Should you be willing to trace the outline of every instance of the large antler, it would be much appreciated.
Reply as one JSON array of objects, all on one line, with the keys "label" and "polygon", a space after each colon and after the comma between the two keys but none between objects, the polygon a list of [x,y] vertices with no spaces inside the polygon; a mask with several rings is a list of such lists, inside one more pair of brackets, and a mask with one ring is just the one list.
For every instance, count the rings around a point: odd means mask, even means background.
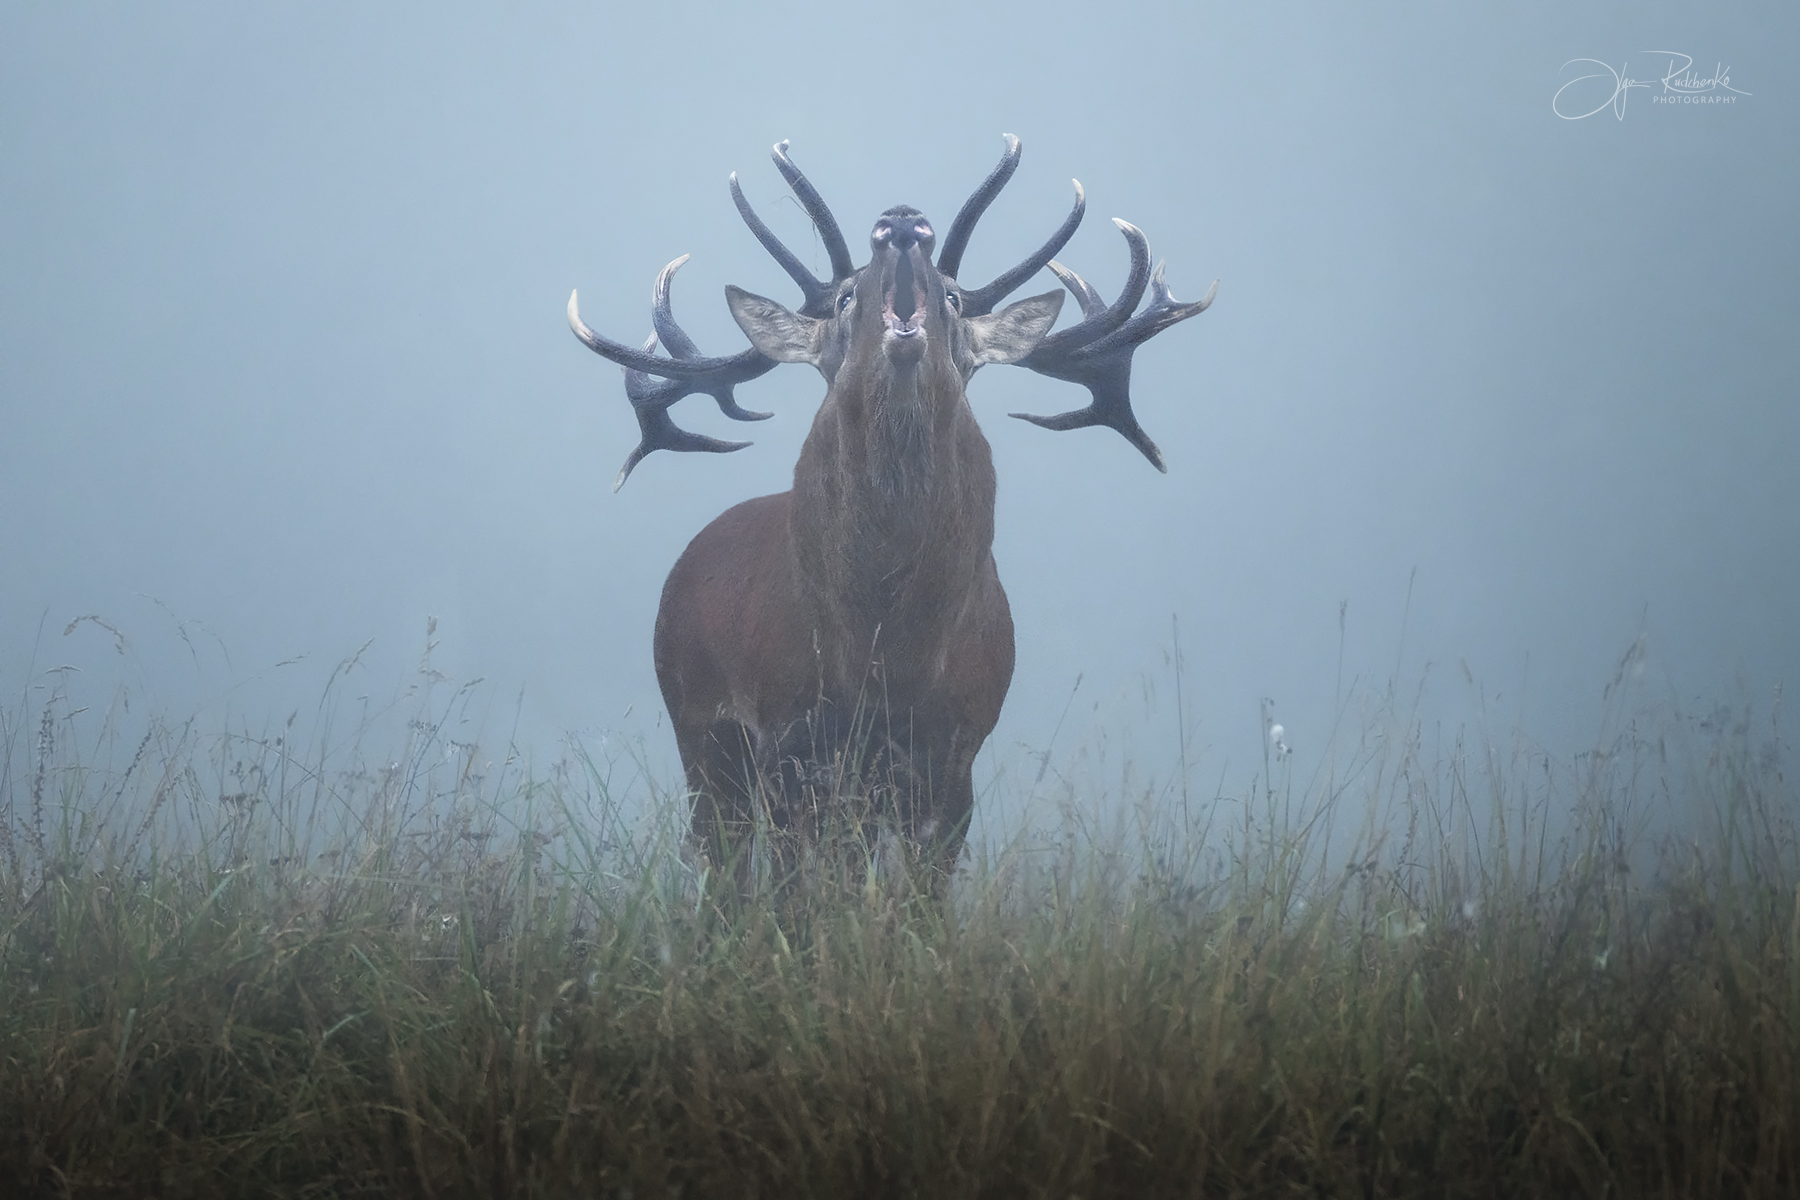
[{"label": "large antler", "polygon": [[756,214],[742,193],[735,171],[730,175],[730,190],[738,211],[755,236],[802,290],[806,302],[798,311],[803,315],[820,319],[832,316],[832,304],[838,284],[855,274],[849,251],[835,218],[816,190],[787,156],[788,141],[784,140],[775,145],[772,154],[774,162],[812,221],[825,245],[831,261],[833,275],[830,281],[819,280],[774,234]]},{"label": "large antler", "polygon": [[[625,388],[640,427],[640,441],[617,474],[613,490],[621,488],[635,466],[654,450],[724,453],[742,449],[751,442],[722,440],[679,428],[668,414],[669,407],[690,394],[710,394],[726,416],[742,421],[764,420],[773,414],[743,409],[735,400],[734,387],[769,372],[777,363],[753,348],[724,358],[704,356],[673,318],[669,295],[673,275],[689,258],[683,255],[660,271],[652,295],[653,333],[641,348],[616,342],[593,331],[580,318],[576,292],[572,292],[566,313],[572,330],[591,350],[625,368]],[[854,273],[847,247],[833,216],[813,186],[786,155],[786,140],[774,146],[774,161],[818,229],[831,258],[834,276],[831,282],[817,281],[756,215],[742,195],[734,172],[729,183],[735,204],[756,237],[799,284],[807,300],[800,311],[809,316],[828,316],[836,285]],[[671,357],[655,354],[659,341]]]},{"label": "large antler", "polygon": [[[694,393],[712,395],[724,415],[743,421],[767,419],[771,414],[743,409],[735,400],[734,386],[766,374],[777,364],[753,348],[725,358],[706,357],[674,320],[669,296],[672,277],[689,256],[684,255],[665,266],[654,285],[652,301],[653,332],[641,349],[610,340],[588,328],[579,315],[577,293],[572,291],[567,312],[571,329],[590,349],[625,368],[626,392],[640,426],[640,442],[626,459],[614,482],[614,492],[621,488],[633,469],[646,455],[658,449],[723,453],[741,449],[752,443],[727,441],[683,430],[674,424],[667,411],[675,402]],[[672,357],[664,358],[654,354],[659,338]]]},{"label": "large antler", "polygon": [[[1057,431],[1100,425],[1117,430],[1160,471],[1168,473],[1162,453],[1135,418],[1129,395],[1131,360],[1137,347],[1168,327],[1207,310],[1217,293],[1217,279],[1202,300],[1177,303],[1164,279],[1165,263],[1150,271],[1146,237],[1131,223],[1114,219],[1128,243],[1132,266],[1120,298],[1110,307],[1090,284],[1056,261],[1047,264],[1079,302],[1084,316],[1082,323],[1047,336],[1018,364],[1046,376],[1086,385],[1093,398],[1087,407],[1048,417],[1020,412],[1008,415]],[[1143,311],[1133,314],[1148,282],[1152,299]]]},{"label": "large antler", "polygon": [[[1049,429],[1063,430],[1102,425],[1113,428],[1139,449],[1160,472],[1168,471],[1162,454],[1137,421],[1130,404],[1129,383],[1132,356],[1136,347],[1170,326],[1207,309],[1217,292],[1217,280],[1202,301],[1178,304],[1164,281],[1164,264],[1150,271],[1147,243],[1142,233],[1129,223],[1114,219],[1129,244],[1132,268],[1118,301],[1109,306],[1091,285],[1053,259],[1075,232],[1085,211],[1085,196],[1079,181],[1074,181],[1077,199],[1069,217],[1041,249],[982,288],[962,289],[962,312],[969,317],[986,314],[1042,267],[1048,266],[1077,298],[1084,316],[1082,323],[1047,336],[1018,364],[1038,373],[1085,385],[1094,397],[1088,407],[1048,417],[1022,413],[1008,414]],[[1017,169],[1021,151],[1019,139],[1008,133],[1002,160],[959,210],[938,257],[941,274],[954,279],[974,226]],[[1152,292],[1151,304],[1133,316],[1147,284]]]},{"label": "large antler", "polygon": [[[980,288],[961,288],[962,314],[971,317],[988,314],[1008,295],[1050,262],[1075,233],[1085,213],[1085,195],[1079,180],[1072,180],[1076,194],[1074,206],[1062,225],[1041,248],[1021,263]],[[969,238],[981,216],[1010,179],[1018,165],[1022,149],[1020,140],[1012,134],[1005,134],[1006,149],[1000,162],[964,204],[956,216],[938,257],[938,270],[946,277],[956,280]]]}]

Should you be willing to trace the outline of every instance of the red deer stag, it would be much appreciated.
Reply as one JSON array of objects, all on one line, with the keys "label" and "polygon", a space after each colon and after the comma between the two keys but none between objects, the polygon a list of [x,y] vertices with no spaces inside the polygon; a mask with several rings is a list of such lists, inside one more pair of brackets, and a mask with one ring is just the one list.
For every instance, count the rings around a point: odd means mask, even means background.
[{"label": "red deer stag", "polygon": [[[1003,160],[961,208],[933,266],[934,230],[921,212],[891,207],[873,225],[870,262],[858,270],[829,208],[778,144],[773,159],[825,243],[833,275],[818,280],[758,217],[731,176],[732,199],[752,232],[801,288],[799,311],[729,286],[726,303],[753,347],[724,359],[704,356],[672,318],[669,286],[685,255],[663,269],[652,293],[653,336],[639,350],[589,330],[570,295],[569,324],[586,346],[621,366],[642,434],[614,488],[653,450],[727,452],[746,446],[676,428],[668,408],[689,394],[706,393],[735,420],[767,417],[738,407],[732,389],[783,362],[811,363],[828,386],[796,465],[792,491],[746,501],[724,512],[693,539],[666,579],[655,627],[653,659],[693,798],[692,836],[715,862],[735,861],[738,886],[750,883],[749,839],[759,816],[776,832],[775,871],[792,869],[794,837],[850,814],[893,818],[941,891],[957,862],[973,804],[972,763],[998,718],[1014,666],[1013,625],[993,557],[995,475],[990,450],[966,398],[966,382],[984,364],[1013,363],[1090,389],[1089,406],[1052,417],[1011,414],[1052,430],[1108,425],[1166,472],[1162,455],[1134,418],[1128,388],[1133,350],[1158,332],[1209,307],[1217,286],[1198,302],[1176,303],[1137,228],[1120,220],[1132,263],[1122,294],[1113,305],[1053,258],[1075,232],[1086,207],[1079,181],[1073,211],[1040,250],[984,287],[966,287],[957,278],[970,232],[1019,164],[1020,142],[1009,134]],[[1084,319],[1053,334],[1063,295],[1057,290],[995,310],[999,302],[1046,265],[1076,297]]]}]

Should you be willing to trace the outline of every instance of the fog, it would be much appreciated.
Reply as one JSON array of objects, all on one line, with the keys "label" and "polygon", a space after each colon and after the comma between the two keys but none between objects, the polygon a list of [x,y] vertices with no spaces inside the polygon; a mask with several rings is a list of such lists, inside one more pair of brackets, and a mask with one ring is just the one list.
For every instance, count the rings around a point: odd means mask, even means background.
[{"label": "fog", "polygon": [[963,277],[984,282],[1045,240],[1083,184],[1089,218],[1060,258],[1112,298],[1128,265],[1114,215],[1142,228],[1181,300],[1221,283],[1213,309],[1162,334],[1136,355],[1134,405],[1170,463],[1165,477],[1109,430],[1050,433],[1004,416],[1079,408],[1085,392],[1011,367],[983,369],[970,387],[1000,473],[996,554],[1018,626],[1018,671],[977,781],[1089,744],[1163,777],[1181,757],[1230,789],[1260,771],[1265,702],[1309,772],[1352,696],[1394,688],[1422,723],[1502,732],[1568,754],[1593,740],[1623,662],[1637,702],[1678,714],[1771,702],[1800,673],[1799,126],[1788,87],[1800,62],[1800,18],[1791,6],[1511,6],[1488,17],[1418,5],[1383,13],[1253,5],[750,5],[358,6],[311,5],[10,6],[0,20],[0,696],[101,705],[122,685],[153,710],[257,727],[312,708],[342,662],[369,645],[335,686],[379,699],[404,692],[437,619],[431,665],[453,683],[483,679],[469,729],[549,757],[562,737],[639,740],[653,774],[678,775],[649,653],[662,578],[694,532],[737,500],[784,489],[824,385],[809,368],[785,365],[738,392],[774,420],[736,426],[698,396],[674,410],[683,426],[756,444],[732,456],[654,454],[615,496],[613,476],[638,435],[618,372],[571,337],[562,310],[574,287],[589,325],[624,342],[643,339],[656,271],[685,252],[674,312],[708,354],[744,347],[721,296],[727,282],[795,304],[794,286],[742,226],[726,190],[730,171],[781,238],[820,268],[826,256],[767,156],[781,138],[836,212],[860,264],[867,227],[890,204],[913,203],[943,228],[1016,133],[1024,163],[973,239]]}]

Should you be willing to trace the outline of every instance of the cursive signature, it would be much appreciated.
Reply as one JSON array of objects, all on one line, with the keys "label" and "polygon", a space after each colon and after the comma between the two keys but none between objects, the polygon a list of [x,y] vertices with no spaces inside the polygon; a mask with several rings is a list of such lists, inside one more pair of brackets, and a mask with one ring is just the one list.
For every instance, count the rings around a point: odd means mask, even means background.
[{"label": "cursive signature", "polygon": [[[1618,120],[1623,120],[1630,91],[1635,88],[1648,89],[1659,83],[1662,90],[1654,96],[1652,103],[1691,104],[1733,103],[1736,96],[1752,95],[1730,85],[1730,67],[1716,63],[1713,75],[1705,76],[1694,72],[1692,56],[1664,49],[1642,52],[1657,57],[1668,56],[1668,67],[1661,79],[1637,80],[1626,74],[1628,63],[1616,69],[1601,60],[1586,58],[1573,59],[1563,64],[1563,71],[1578,65],[1591,65],[1601,70],[1580,75],[1562,84],[1552,98],[1553,111],[1564,120],[1580,120],[1610,108]],[[1568,111],[1604,94],[1599,103],[1582,112]],[[1582,84],[1590,85],[1579,89],[1565,106],[1564,94]]]},{"label": "cursive signature", "polygon": [[[1649,51],[1645,53],[1670,55],[1669,69],[1661,80],[1665,93],[1695,94],[1716,91],[1720,89],[1747,96],[1751,94],[1729,86],[1729,68],[1716,63],[1714,75],[1707,77],[1696,76],[1692,70],[1693,59],[1689,56],[1678,52],[1664,51]],[[1677,65],[1676,59],[1682,60]]]},{"label": "cursive signature", "polygon": [[[1650,88],[1651,82],[1634,80],[1624,73],[1626,63],[1617,70],[1599,60],[1579,57],[1563,64],[1564,70],[1576,64],[1591,64],[1602,68],[1605,73],[1594,73],[1581,76],[1562,85],[1553,98],[1553,109],[1559,117],[1568,120],[1584,119],[1610,107],[1618,120],[1623,120],[1629,92],[1631,88]],[[1612,90],[1600,104],[1587,111],[1573,114],[1564,112],[1561,102],[1564,93],[1570,88],[1587,80],[1611,80]]]}]

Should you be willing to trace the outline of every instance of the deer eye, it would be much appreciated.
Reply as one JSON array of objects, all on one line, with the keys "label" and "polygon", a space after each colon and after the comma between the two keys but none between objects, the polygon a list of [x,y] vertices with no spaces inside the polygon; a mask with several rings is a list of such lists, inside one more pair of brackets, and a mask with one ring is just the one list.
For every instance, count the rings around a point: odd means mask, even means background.
[{"label": "deer eye", "polygon": [[840,297],[837,303],[837,311],[840,315],[846,312],[852,303],[854,292],[850,290],[846,290]]},{"label": "deer eye", "polygon": [[952,314],[959,314],[961,305],[959,296],[954,290],[947,290],[945,296],[946,306]]}]

